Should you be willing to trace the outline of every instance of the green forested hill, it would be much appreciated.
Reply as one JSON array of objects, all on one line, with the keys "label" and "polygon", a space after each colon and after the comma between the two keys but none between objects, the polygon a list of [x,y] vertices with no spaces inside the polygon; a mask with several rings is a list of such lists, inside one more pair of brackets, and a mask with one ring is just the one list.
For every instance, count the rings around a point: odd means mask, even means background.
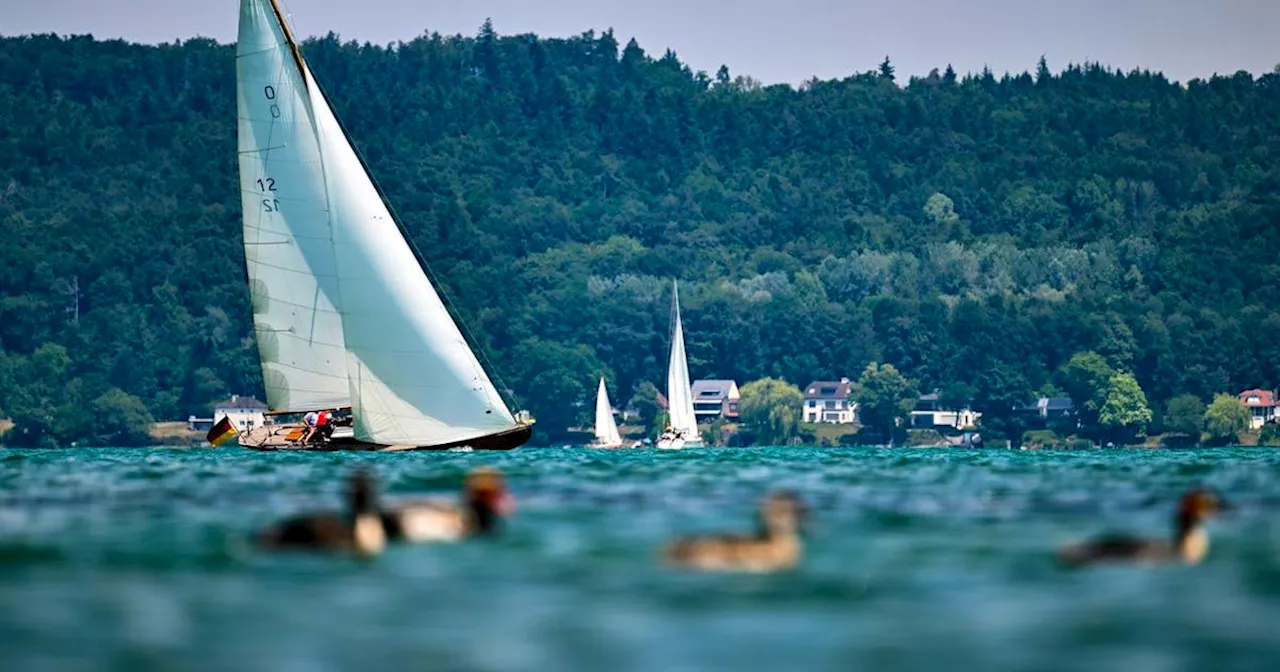
[{"label": "green forested hill", "polygon": [[[1045,388],[1073,352],[1093,349],[1136,377],[1157,409],[1180,392],[1199,396],[1280,382],[1280,75],[1219,77],[1178,86],[1157,74],[1084,66],[1003,77],[943,73],[895,82],[891,65],[844,79],[763,88],[748,78],[692,72],[671,53],[656,58],[606,32],[564,40],[495,36],[486,25],[475,39],[430,35],[391,48],[345,43],[333,36],[305,44],[304,54],[386,195],[499,378],[552,434],[571,420],[603,372],[618,404],[642,381],[665,381],[670,278],[679,278],[693,377],[777,377],[796,383],[858,373],[870,361],[890,362],[920,383],[995,409]],[[162,47],[48,36],[0,39],[0,411],[18,422],[9,441],[131,440],[127,431],[91,417],[182,418],[228,392],[261,393],[241,249],[236,161],[233,47],[199,39]]]}]

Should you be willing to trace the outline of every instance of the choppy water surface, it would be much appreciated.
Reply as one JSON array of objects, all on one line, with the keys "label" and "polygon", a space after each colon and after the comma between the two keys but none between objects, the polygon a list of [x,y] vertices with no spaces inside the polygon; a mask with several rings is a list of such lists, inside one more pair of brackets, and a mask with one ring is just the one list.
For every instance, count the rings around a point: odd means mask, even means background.
[{"label": "choppy water surface", "polygon": [[[474,670],[940,669],[1097,670],[1280,669],[1280,453],[1266,450],[1060,452],[760,449],[663,452],[520,449],[509,453],[265,454],[240,450],[0,451],[0,666],[5,670],[143,669],[276,670],[387,669]],[[486,462],[504,469],[520,507],[502,539],[460,545],[395,547],[371,564],[331,557],[244,552],[237,540],[257,526],[301,509],[337,506],[341,480],[357,464],[371,464],[390,496],[456,492],[467,469]],[[813,505],[815,514],[804,565],[791,575],[721,576],[672,573],[655,565],[655,550],[671,534],[716,529],[749,529],[755,501],[770,487],[794,487]],[[1238,508],[1212,525],[1213,546],[1203,566],[1060,571],[1050,555],[1056,544],[1107,528],[1165,533],[1177,494],[1195,483],[1219,488]]]}]

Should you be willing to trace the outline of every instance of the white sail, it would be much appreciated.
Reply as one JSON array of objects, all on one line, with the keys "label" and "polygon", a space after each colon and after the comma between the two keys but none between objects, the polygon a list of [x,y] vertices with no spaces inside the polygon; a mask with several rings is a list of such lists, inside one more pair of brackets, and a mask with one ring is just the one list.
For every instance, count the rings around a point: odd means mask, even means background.
[{"label": "white sail", "polygon": [[680,315],[677,285],[673,281],[673,306],[672,343],[669,363],[667,392],[669,423],[676,435],[690,440],[698,437],[685,349],[682,324]]},{"label": "white sail", "polygon": [[273,410],[309,410],[350,405],[342,322],[338,309],[338,287],[320,154],[309,109],[309,96],[280,25],[267,3],[244,1],[241,6],[236,60],[239,168],[246,261],[256,335],[268,405]]},{"label": "white sail", "polygon": [[344,359],[330,369],[343,377],[355,421],[355,438],[375,444],[425,446],[451,443],[500,433],[518,426],[433,288],[333,114],[325,98],[283,27],[278,11],[269,0],[242,0],[241,38],[248,50],[273,50],[272,60],[261,68],[261,76],[240,86],[250,111],[242,114],[267,126],[263,132],[271,139],[278,101],[260,93],[267,87],[288,86],[298,99],[294,106],[298,118],[309,117],[308,125],[296,120],[282,151],[291,158],[288,166],[298,183],[306,179],[306,190],[289,193],[275,174],[261,176],[276,179],[278,206],[287,221],[293,222],[295,206],[308,223],[307,241],[329,245],[331,263],[319,292],[328,296],[340,319],[340,337],[334,342],[344,348]]},{"label": "white sail", "polygon": [[342,306],[342,317],[357,438],[377,443],[431,445],[488,435],[516,427],[513,417],[432,286],[308,73],[329,191]]},{"label": "white sail", "polygon": [[599,383],[595,411],[595,436],[598,445],[607,446],[619,446],[623,443],[613,415],[611,405],[609,401],[603,376]]}]

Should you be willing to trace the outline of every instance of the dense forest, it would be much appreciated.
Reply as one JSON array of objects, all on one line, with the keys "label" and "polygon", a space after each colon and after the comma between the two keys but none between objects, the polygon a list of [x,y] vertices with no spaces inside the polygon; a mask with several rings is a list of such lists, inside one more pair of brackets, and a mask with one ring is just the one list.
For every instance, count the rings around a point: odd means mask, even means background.
[{"label": "dense forest", "polygon": [[[1280,385],[1280,74],[1222,76],[1180,84],[1148,71],[1120,72],[1092,63],[998,77],[989,71],[959,76],[949,67],[904,82],[889,61],[842,79],[763,87],[749,77],[692,71],[670,51],[658,58],[606,31],[565,39],[496,35],[488,23],[473,37],[431,35],[389,46],[343,42],[334,35],[304,43],[303,52],[354,142],[497,381],[536,416],[545,441],[588,410],[598,373],[619,405],[646,381],[664,384],[671,280],[679,278],[692,377],[777,378],[793,383],[858,375],[871,361],[892,364],[922,390],[937,388],[993,412],[1051,390],[1074,353],[1092,351],[1137,380],[1159,419],[1170,399]],[[244,270],[236,168],[234,47],[200,39],[154,47],[76,36],[0,38],[0,418],[12,417],[11,443],[131,442],[143,420],[184,418],[230,392],[262,395]]]}]

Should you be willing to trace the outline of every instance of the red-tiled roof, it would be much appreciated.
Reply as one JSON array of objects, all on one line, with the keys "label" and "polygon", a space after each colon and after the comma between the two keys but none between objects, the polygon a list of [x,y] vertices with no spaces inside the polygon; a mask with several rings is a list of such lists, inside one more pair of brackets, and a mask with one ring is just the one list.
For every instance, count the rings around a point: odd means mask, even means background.
[{"label": "red-tiled roof", "polygon": [[1275,395],[1272,391],[1259,389],[1252,389],[1239,393],[1239,400],[1247,406],[1269,407],[1276,405]]}]

